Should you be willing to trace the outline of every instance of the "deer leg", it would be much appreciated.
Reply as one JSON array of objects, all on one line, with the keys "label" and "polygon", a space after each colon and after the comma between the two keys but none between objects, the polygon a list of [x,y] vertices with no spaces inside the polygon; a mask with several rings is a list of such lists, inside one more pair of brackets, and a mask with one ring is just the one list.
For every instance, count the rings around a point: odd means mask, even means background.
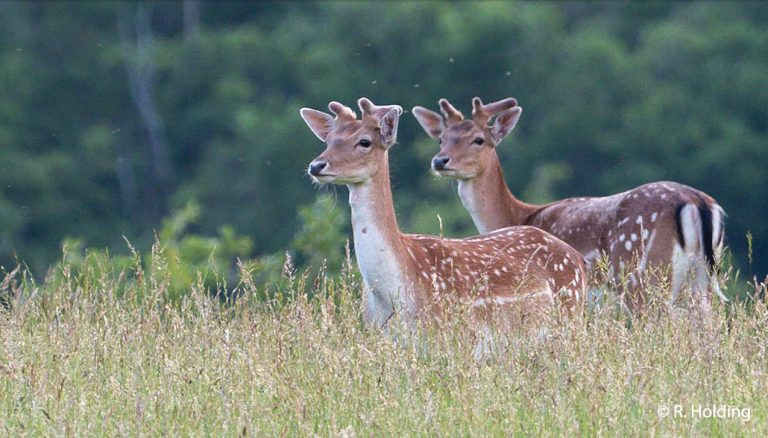
[{"label": "deer leg", "polygon": [[692,297],[695,302],[693,304],[701,314],[705,315],[709,313],[711,309],[711,297],[710,293],[708,268],[705,260],[700,256],[695,258],[694,262],[695,266],[695,277],[693,280]]},{"label": "deer leg", "polygon": [[708,281],[713,293],[720,298],[724,303],[729,301],[722,291],[719,284],[719,280],[716,273],[708,274]]},{"label": "deer leg", "polygon": [[479,336],[479,340],[474,350],[473,356],[476,362],[482,362],[490,357],[496,346],[496,341],[493,329],[486,323],[482,327]]},{"label": "deer leg", "polygon": [[674,305],[685,282],[686,277],[690,268],[690,260],[683,248],[679,245],[675,244],[673,251],[672,262],[672,271],[671,294],[669,302],[669,305]]}]

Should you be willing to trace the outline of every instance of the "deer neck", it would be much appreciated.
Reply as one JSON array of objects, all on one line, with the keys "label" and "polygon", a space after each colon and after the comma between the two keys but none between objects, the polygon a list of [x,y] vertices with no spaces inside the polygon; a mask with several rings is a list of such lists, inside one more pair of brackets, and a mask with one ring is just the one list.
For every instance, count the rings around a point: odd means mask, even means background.
[{"label": "deer neck", "polygon": [[405,296],[408,286],[405,280],[407,271],[403,264],[405,248],[396,220],[389,178],[388,161],[386,157],[381,170],[369,180],[360,184],[349,185],[351,213],[355,253],[359,268],[366,286],[365,319],[372,324],[381,324],[400,306],[409,304]]},{"label": "deer neck", "polygon": [[476,227],[481,234],[485,234],[494,230],[505,227],[526,224],[529,217],[537,207],[526,203],[519,200],[511,193],[506,184],[498,157],[496,157],[494,164],[476,177],[468,180],[459,180],[458,187],[458,193],[464,207],[470,214]]},{"label": "deer neck", "polygon": [[351,207],[353,231],[356,245],[359,236],[361,241],[367,241],[371,234],[375,234],[394,249],[403,245],[395,214],[388,169],[386,163],[380,171],[365,183],[349,185],[350,195],[349,201]]}]

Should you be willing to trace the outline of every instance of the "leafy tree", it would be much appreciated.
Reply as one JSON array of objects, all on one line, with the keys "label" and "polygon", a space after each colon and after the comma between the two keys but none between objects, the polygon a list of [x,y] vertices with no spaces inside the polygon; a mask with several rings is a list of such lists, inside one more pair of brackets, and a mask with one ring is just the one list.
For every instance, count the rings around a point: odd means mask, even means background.
[{"label": "leafy tree", "polygon": [[[317,196],[303,169],[323,145],[305,128],[297,112],[303,106],[323,109],[331,99],[351,104],[363,94],[377,102],[436,107],[437,98],[446,97],[468,114],[470,99],[476,95],[488,100],[514,95],[525,109],[517,130],[498,148],[508,181],[515,194],[530,202],[570,196],[611,194],[653,180],[672,179],[703,189],[717,198],[729,213],[728,232],[736,261],[746,267],[746,232],[752,231],[755,274],[765,273],[768,260],[767,182],[768,91],[763,85],[768,69],[768,7],[759,2],[635,3],[372,2],[185,2],[4,2],[0,8],[0,265],[13,266],[16,254],[41,274],[59,257],[60,242],[69,237],[87,246],[125,252],[124,235],[139,248],[149,249],[164,221],[193,201],[199,202],[200,217],[176,239],[181,252],[205,254],[211,241],[183,239],[190,234],[228,241],[220,227],[231,225],[232,236],[249,236],[253,246],[229,248],[258,261],[260,272],[279,272],[285,249],[292,249],[298,265],[337,256],[344,232],[321,234],[322,229],[344,230],[345,206],[321,201],[308,208]],[[437,149],[407,113],[402,118],[398,144],[392,151],[393,182],[399,223],[405,231],[468,235],[476,232],[449,181],[431,177],[427,165]]]}]

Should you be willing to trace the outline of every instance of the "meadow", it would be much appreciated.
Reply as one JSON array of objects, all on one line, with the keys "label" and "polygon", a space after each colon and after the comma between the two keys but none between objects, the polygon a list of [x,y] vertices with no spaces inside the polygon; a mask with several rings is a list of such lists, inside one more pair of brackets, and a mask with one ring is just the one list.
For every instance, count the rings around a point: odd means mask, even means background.
[{"label": "meadow", "polygon": [[335,277],[316,271],[297,272],[288,263],[279,284],[271,288],[253,281],[253,274],[242,264],[226,299],[212,295],[202,272],[184,294],[173,296],[168,257],[157,245],[146,263],[137,254],[128,265],[109,256],[93,257],[78,265],[62,262],[39,282],[20,269],[3,274],[0,291],[6,303],[0,308],[0,434],[7,436],[287,435],[354,436],[427,435],[582,436],[764,436],[768,435],[768,365],[764,332],[768,323],[768,310],[761,301],[716,302],[710,320],[695,324],[663,305],[655,305],[647,315],[627,321],[606,306],[593,309],[586,316],[552,324],[546,336],[513,332],[506,345],[479,362],[472,356],[477,335],[458,311],[454,318],[419,330],[416,340],[405,333],[392,337],[365,328],[361,320],[360,281],[349,258]]},{"label": "meadow", "polygon": [[[488,436],[768,436],[765,285],[735,275],[768,280],[768,86],[768,2],[533,2],[209,1],[5,1],[0,1],[0,397],[0,436],[308,436]],[[468,115],[475,95],[488,102],[514,96],[525,110],[518,128],[497,148],[508,186],[525,202],[540,204],[575,196],[615,194],[651,181],[677,181],[711,194],[727,212],[728,256],[720,275],[730,302],[715,301],[711,318],[691,323],[684,309],[667,307],[668,290],[652,291],[649,311],[630,321],[608,301],[569,321],[551,320],[543,332],[515,331],[486,358],[475,360],[476,331],[462,306],[440,323],[387,336],[362,324],[360,276],[343,245],[351,235],[346,189],[314,188],[305,168],[323,147],[299,117],[301,107],[325,108],[331,99],[351,106],[362,95],[377,102],[437,109],[438,98],[447,98]],[[440,148],[409,113],[401,117],[391,165],[397,224],[410,233],[460,237],[478,234],[473,222],[457,198],[456,185],[433,177],[429,164]]]}]

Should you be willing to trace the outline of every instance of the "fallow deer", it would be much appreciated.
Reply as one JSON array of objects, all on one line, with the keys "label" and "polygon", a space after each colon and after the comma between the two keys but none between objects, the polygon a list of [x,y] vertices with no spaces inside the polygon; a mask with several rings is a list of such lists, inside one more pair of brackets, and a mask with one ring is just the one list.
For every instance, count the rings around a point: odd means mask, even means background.
[{"label": "fallow deer", "polygon": [[709,309],[711,290],[726,302],[713,271],[722,248],[724,237],[724,211],[712,197],[693,188],[674,182],[653,182],[613,196],[569,198],[543,205],[533,205],[521,201],[514,196],[506,185],[496,147],[514,128],[522,112],[515,99],[509,98],[486,105],[477,96],[473,100],[472,120],[464,120],[463,114],[444,99],[438,100],[442,115],[422,107],[413,107],[413,114],[427,134],[438,141],[441,149],[430,164],[437,175],[458,179],[458,195],[480,233],[487,233],[502,227],[531,225],[552,233],[578,250],[593,269],[597,259],[606,255],[609,265],[609,280],[625,295],[631,312],[641,308],[645,300],[644,285],[671,283],[670,304],[675,302],[690,271],[694,273],[691,283],[695,305],[704,310]]},{"label": "fallow deer", "polygon": [[[326,150],[309,164],[308,173],[316,182],[348,185],[355,255],[364,282],[363,313],[366,325],[387,329],[394,314],[412,328],[415,322],[439,319],[449,315],[452,305],[464,302],[475,315],[502,314],[502,321],[517,321],[530,313],[537,315],[540,309],[559,308],[569,314],[580,309],[586,294],[586,281],[583,257],[575,250],[554,236],[530,226],[504,228],[483,236],[461,239],[451,239],[426,235],[402,234],[398,227],[391,193],[388,159],[389,149],[395,144],[401,107],[395,105],[377,106],[364,97],[357,102],[363,116],[358,120],[354,110],[332,101],[328,107],[335,117],[320,111],[304,108],[299,112],[313,133],[326,144]],[[483,318],[482,328],[485,332],[488,328]]]}]

